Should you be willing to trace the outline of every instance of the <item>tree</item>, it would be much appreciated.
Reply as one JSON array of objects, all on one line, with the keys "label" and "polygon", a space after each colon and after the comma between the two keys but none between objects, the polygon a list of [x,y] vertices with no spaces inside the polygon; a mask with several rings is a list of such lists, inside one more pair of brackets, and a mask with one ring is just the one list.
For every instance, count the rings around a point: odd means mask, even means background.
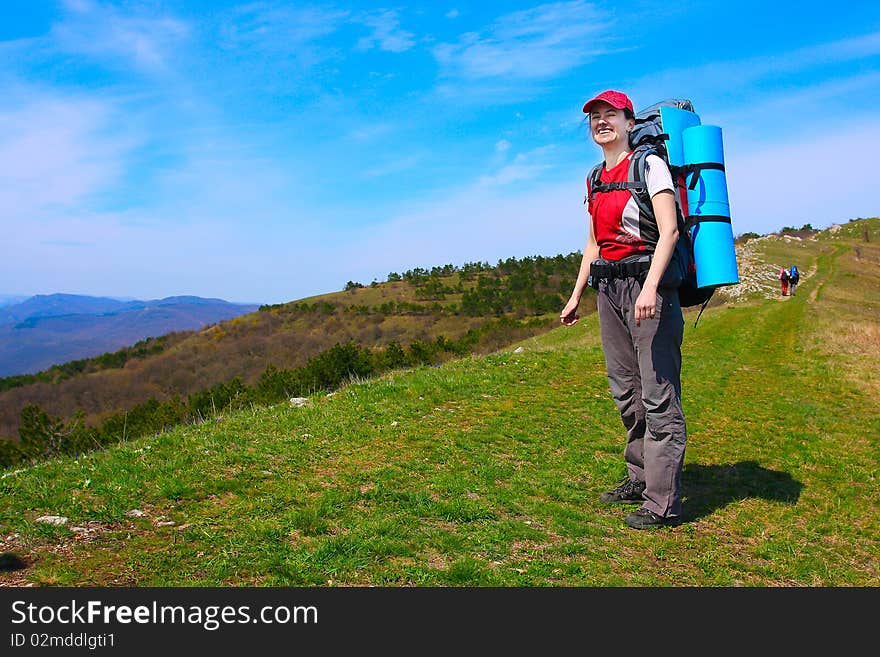
[{"label": "tree", "polygon": [[393,341],[388,343],[380,357],[380,361],[385,369],[394,369],[408,366],[409,364],[405,351],[398,342]]},{"label": "tree", "polygon": [[6,468],[17,464],[24,460],[25,456],[19,445],[11,439],[5,438],[0,438],[0,468]]},{"label": "tree", "polygon": [[36,404],[27,404],[21,411],[21,421],[19,427],[20,448],[26,458],[33,459],[50,458],[60,453],[60,448],[64,435],[64,422],[59,418],[52,418]]}]

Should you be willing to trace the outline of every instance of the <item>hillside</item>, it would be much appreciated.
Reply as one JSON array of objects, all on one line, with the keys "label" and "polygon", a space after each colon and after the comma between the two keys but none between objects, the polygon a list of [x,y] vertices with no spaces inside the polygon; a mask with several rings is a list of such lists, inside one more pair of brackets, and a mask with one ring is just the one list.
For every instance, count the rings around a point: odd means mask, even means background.
[{"label": "hillside", "polygon": [[[390,281],[363,286],[351,281],[346,290],[270,306],[194,331],[179,331],[131,351],[53,368],[37,376],[0,379],[0,437],[17,437],[23,407],[36,403],[50,415],[67,419],[82,411],[84,422],[94,426],[152,400],[163,402],[196,394],[239,378],[246,385],[255,385],[270,365],[281,370],[299,367],[336,344],[353,342],[364,347],[381,348],[395,342],[405,347],[416,340],[456,339],[502,316],[518,322],[519,328],[505,328],[485,337],[478,350],[494,349],[502,344],[551,328],[552,316],[539,327],[529,320],[560,308],[564,287],[568,295],[580,260],[576,254],[567,257],[511,259],[490,267],[487,263],[469,263],[460,268],[440,267],[413,270],[402,275],[391,272]],[[55,318],[41,321],[65,322],[65,318]]]},{"label": "hillside", "polygon": [[38,372],[55,365],[118,350],[150,337],[159,337],[175,331],[193,330],[255,311],[257,305],[233,304],[223,300],[184,296],[145,301],[120,301],[107,298],[60,294],[34,296],[20,303],[0,308],[0,378]]},{"label": "hillside", "polygon": [[[686,323],[683,383],[689,438],[684,475],[684,525],[655,532],[635,532],[624,527],[622,510],[598,504],[598,493],[623,476],[623,430],[608,392],[595,315],[570,328],[557,328],[491,354],[402,371],[351,384],[333,395],[314,394],[305,405],[256,406],[212,421],[117,445],[79,459],[57,459],[1,475],[0,549],[16,553],[28,567],[0,574],[5,584],[168,586],[410,585],[479,586],[877,586],[880,581],[880,504],[875,493],[880,461],[880,219],[835,226],[810,240],[771,238],[752,241],[751,257],[770,273],[778,265],[796,262],[805,274],[796,296],[782,298],[759,286],[735,303],[717,303],[705,311],[698,327]],[[46,514],[65,517],[58,526],[35,521]]]}]

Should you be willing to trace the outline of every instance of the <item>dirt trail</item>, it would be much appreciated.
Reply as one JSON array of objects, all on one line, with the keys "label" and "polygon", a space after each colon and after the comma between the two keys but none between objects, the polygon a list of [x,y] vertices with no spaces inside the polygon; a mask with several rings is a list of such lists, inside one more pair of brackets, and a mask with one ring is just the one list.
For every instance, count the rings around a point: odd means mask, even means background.
[{"label": "dirt trail", "polygon": [[[828,281],[833,277],[835,270],[835,265],[837,258],[844,252],[845,247],[841,245],[836,245],[834,250],[828,257],[828,267],[823,271],[823,276],[812,289],[810,295],[810,302],[815,303],[817,300],[820,292]],[[810,271],[810,275],[815,274],[818,268],[818,262]]]}]

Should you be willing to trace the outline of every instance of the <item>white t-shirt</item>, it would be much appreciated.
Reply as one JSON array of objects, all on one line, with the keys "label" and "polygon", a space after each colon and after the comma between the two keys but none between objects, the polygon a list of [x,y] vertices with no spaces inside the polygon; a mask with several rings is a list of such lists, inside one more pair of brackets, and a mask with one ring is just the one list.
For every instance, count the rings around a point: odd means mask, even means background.
[{"label": "white t-shirt", "polygon": [[674,191],[673,181],[668,167],[662,159],[656,155],[651,154],[646,157],[646,171],[645,175],[649,196],[652,197],[662,191]]}]

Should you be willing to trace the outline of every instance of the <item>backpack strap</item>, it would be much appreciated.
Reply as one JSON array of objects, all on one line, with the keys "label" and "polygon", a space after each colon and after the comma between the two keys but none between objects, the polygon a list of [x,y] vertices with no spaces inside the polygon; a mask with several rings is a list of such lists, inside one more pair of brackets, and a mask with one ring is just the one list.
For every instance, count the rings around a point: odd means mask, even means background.
[{"label": "backpack strap", "polygon": [[628,179],[634,183],[635,187],[630,190],[634,200],[642,214],[652,217],[654,216],[653,207],[648,192],[646,176],[646,162],[647,156],[652,154],[656,155],[657,151],[653,146],[647,145],[643,145],[634,150],[630,160]]},{"label": "backpack strap", "polygon": [[707,306],[710,300],[712,295],[714,292],[714,287],[708,297],[701,305],[700,310],[694,323],[694,328],[696,328],[699,320]]},{"label": "backpack strap", "polygon": [[597,187],[601,187],[600,177],[602,168],[605,164],[602,161],[593,167],[587,177],[588,183],[588,193],[584,199],[584,205],[591,205],[592,199]]},{"label": "backpack strap", "polygon": [[644,134],[639,136],[638,141],[638,145],[660,146],[664,146],[665,142],[671,137],[668,133],[661,133],[656,135]]},{"label": "backpack strap", "polygon": [[[647,156],[655,155],[666,161],[657,150],[651,146],[641,146],[634,151],[631,160],[630,178],[643,182],[644,192],[639,194],[633,193],[634,199],[642,213],[649,217],[654,217],[653,205],[647,189]],[[679,233],[681,234],[690,228],[683,214],[678,195],[679,183],[683,174],[680,167],[668,165],[672,179],[674,191],[676,198],[675,202],[676,216]]]},{"label": "backpack strap", "polygon": [[614,191],[628,190],[641,211],[653,217],[653,209],[648,196],[645,174],[645,159],[648,154],[657,152],[651,146],[641,146],[632,153],[628,170],[628,179],[624,182],[602,183],[600,178],[604,162],[594,166],[589,175],[589,192],[584,202],[589,203],[595,193],[602,193]]},{"label": "backpack strap", "polygon": [[640,193],[647,193],[647,188],[645,183],[640,181],[634,181],[631,176],[631,167],[628,181],[622,182],[602,183],[600,177],[604,163],[600,163],[593,168],[589,175],[589,194],[585,199],[585,203],[589,203],[595,193],[602,193],[614,191],[628,190],[636,199]]}]

